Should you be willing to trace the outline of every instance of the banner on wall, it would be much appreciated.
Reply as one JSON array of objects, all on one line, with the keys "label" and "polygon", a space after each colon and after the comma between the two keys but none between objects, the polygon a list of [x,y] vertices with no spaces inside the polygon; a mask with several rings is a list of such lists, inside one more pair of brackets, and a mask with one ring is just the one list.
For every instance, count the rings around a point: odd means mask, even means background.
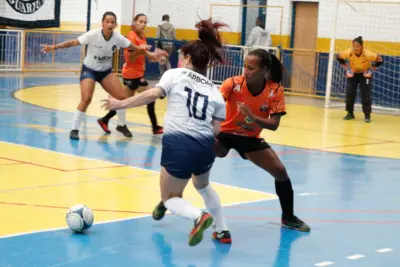
[{"label": "banner on wall", "polygon": [[24,28],[39,28],[60,27],[60,10],[61,0],[0,0],[0,25],[13,27]]}]

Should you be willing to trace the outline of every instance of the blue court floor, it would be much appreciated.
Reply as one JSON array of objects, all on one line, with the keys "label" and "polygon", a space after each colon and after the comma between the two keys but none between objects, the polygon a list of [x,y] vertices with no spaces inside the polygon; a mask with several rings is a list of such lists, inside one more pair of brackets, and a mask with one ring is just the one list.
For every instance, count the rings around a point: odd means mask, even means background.
[{"label": "blue court floor", "polygon": [[[295,213],[312,227],[309,234],[281,228],[279,224],[280,206],[275,194],[274,182],[271,176],[241,158],[232,150],[226,159],[218,159],[212,171],[212,181],[218,185],[233,240],[232,245],[217,244],[211,240],[211,230],[207,231],[202,243],[195,247],[189,247],[186,242],[193,223],[175,216],[168,216],[158,223],[149,216],[158,198],[158,178],[161,137],[151,135],[146,113],[138,113],[137,117],[145,118],[135,121],[135,110],[129,112],[129,127],[134,134],[133,140],[126,140],[114,132],[107,138],[96,124],[96,116],[88,115],[81,141],[70,141],[68,136],[73,114],[65,110],[74,109],[79,100],[77,77],[4,77],[0,79],[0,212],[0,267],[108,266],[191,267],[256,267],[260,266],[289,267],[327,266],[350,267],[400,267],[400,235],[398,231],[400,224],[400,159],[347,154],[271,144],[287,168],[295,190]],[[95,224],[87,234],[72,234],[64,224],[66,210],[75,201],[86,203],[95,210]],[[55,105],[52,85],[76,85],[58,99]],[[118,175],[138,180],[132,187]],[[99,178],[110,179],[99,190]],[[15,93],[22,88],[27,91],[17,97]],[[38,94],[29,93],[30,88],[37,88]],[[99,101],[93,100],[92,106],[100,106]],[[118,166],[129,170],[117,172]],[[296,136],[300,142],[306,135]],[[284,127],[277,132],[289,130]]]}]

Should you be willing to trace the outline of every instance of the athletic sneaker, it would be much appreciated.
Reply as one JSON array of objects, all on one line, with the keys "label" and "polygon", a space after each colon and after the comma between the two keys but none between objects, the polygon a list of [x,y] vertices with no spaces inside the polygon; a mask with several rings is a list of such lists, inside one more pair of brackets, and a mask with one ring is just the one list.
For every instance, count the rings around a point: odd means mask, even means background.
[{"label": "athletic sneaker", "polygon": [[127,125],[122,126],[118,125],[116,128],[116,130],[123,134],[126,137],[130,138],[132,137],[132,133],[130,131],[127,127]]},{"label": "athletic sneaker", "polygon": [[210,213],[202,212],[201,216],[195,220],[194,225],[194,227],[189,236],[189,244],[190,246],[194,246],[198,244],[202,241],[203,237],[203,232],[212,225],[213,221],[213,218]]},{"label": "athletic sneaker", "polygon": [[101,118],[97,120],[98,123],[103,130],[105,132],[109,134],[111,133],[111,132],[108,127],[108,121],[105,121]]},{"label": "athletic sneaker", "polygon": [[79,131],[77,130],[71,130],[70,133],[70,139],[75,140],[79,140]]},{"label": "athletic sneaker", "polygon": [[164,205],[162,201],[160,201],[160,203],[155,207],[153,211],[152,216],[154,220],[161,220],[164,216],[167,210],[167,209]]},{"label": "athletic sneaker", "polygon": [[226,230],[222,231],[217,231],[213,232],[212,237],[217,241],[221,243],[227,244],[231,244],[232,242],[230,231]]},{"label": "athletic sneaker", "polygon": [[282,226],[287,228],[296,230],[304,232],[310,232],[310,227],[296,216],[294,215],[288,218],[282,218],[281,222]]},{"label": "athletic sneaker", "polygon": [[354,113],[350,112],[346,113],[348,114],[342,119],[347,120],[351,120],[355,119]]},{"label": "athletic sneaker", "polygon": [[163,134],[163,127],[159,126],[156,127],[152,129],[154,130],[152,130],[154,135],[158,135]]},{"label": "athletic sneaker", "polygon": [[365,114],[365,116],[364,120],[366,123],[370,123],[371,121],[371,119],[370,114],[366,113],[368,114]]}]

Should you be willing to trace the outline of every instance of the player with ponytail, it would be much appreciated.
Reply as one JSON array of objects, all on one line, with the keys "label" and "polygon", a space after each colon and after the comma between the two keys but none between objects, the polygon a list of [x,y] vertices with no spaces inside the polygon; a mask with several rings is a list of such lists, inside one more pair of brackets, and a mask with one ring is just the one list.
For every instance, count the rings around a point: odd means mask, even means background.
[{"label": "player with ponytail", "polygon": [[282,212],[281,224],[285,227],[301,231],[310,231],[310,227],[296,216],[293,211],[294,195],[291,182],[285,167],[269,144],[259,136],[263,129],[274,131],[278,129],[281,119],[286,113],[283,86],[280,84],[284,76],[284,68],[277,57],[262,49],[257,49],[249,52],[244,61],[244,75],[228,78],[222,85],[220,90],[226,102],[226,119],[222,124],[220,133],[216,138],[215,150],[218,157],[225,157],[231,149],[235,149],[243,159],[247,159],[273,176],[275,180],[275,189],[280,201]]},{"label": "player with ponytail", "polygon": [[[136,96],[121,101],[111,98],[104,100],[104,106],[109,110],[117,110],[145,105],[161,97],[167,97],[168,103],[164,123],[164,132],[162,147],[160,183],[162,200],[154,210],[153,219],[160,220],[168,209],[174,214],[194,221],[194,227],[189,236],[189,245],[194,246],[202,240],[203,232],[215,222],[217,230],[212,235],[222,242],[231,243],[230,234],[223,216],[219,196],[209,183],[209,175],[216,156],[214,150],[215,138],[219,133],[221,122],[225,120],[226,113],[224,100],[218,89],[206,76],[206,71],[209,66],[223,61],[219,49],[222,45],[218,29],[227,25],[209,20],[203,20],[196,24],[199,39],[191,41],[182,46],[180,54],[181,68],[167,70],[155,88],[150,89]],[[209,213],[203,212],[182,198],[183,192],[190,178],[198,192],[202,197]],[[223,236],[220,231],[224,231]]]}]

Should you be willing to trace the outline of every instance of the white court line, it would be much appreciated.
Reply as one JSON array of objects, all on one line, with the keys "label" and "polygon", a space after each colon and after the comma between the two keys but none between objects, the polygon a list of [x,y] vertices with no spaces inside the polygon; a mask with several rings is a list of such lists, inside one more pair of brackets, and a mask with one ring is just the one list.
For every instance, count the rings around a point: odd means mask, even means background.
[{"label": "white court line", "polygon": [[317,195],[319,195],[319,193],[300,193],[296,195],[302,196]]},{"label": "white court line", "polygon": [[[68,229],[68,227],[59,227],[61,228],[56,228],[39,230],[35,231],[18,233],[17,234],[13,234],[2,236],[0,236],[0,240],[10,238],[27,235],[42,233],[64,230]],[[153,215],[149,214],[147,215],[143,215],[114,220],[111,220],[94,223],[93,226],[111,223],[133,220],[150,217]],[[231,204],[222,205],[222,207],[234,206],[239,205],[251,203],[255,203],[259,202],[275,200],[271,198],[265,198],[267,199],[262,199],[258,200],[250,201],[239,202]]]},{"label": "white court line", "polygon": [[381,253],[385,253],[393,251],[393,249],[389,248],[385,248],[381,249],[375,250],[376,252]]},{"label": "white court line", "polygon": [[[18,146],[31,148],[41,150],[43,151],[56,153],[64,155],[71,156],[83,159],[97,161],[107,163],[107,164],[112,163],[116,165],[129,167],[135,169],[147,171],[155,173],[159,173],[159,171],[152,170],[134,166],[126,165],[109,161],[102,160],[85,157],[75,155],[61,152],[53,151],[45,149],[33,147],[25,145],[13,143],[5,141],[0,141],[0,143],[4,143]],[[231,204],[222,205],[222,207],[232,206],[251,203],[255,203],[265,201],[276,200],[277,196],[274,194],[264,192],[256,190],[238,187],[214,182],[210,182],[228,187],[241,189],[264,194],[270,196],[275,196],[275,198],[268,197],[268,198],[252,201],[239,202]],[[36,231],[19,233],[10,235],[0,236],[0,239],[3,239],[32,234],[48,232],[68,229],[68,227],[60,227],[62,228],[57,228],[40,230]],[[150,214],[148,215],[144,215],[126,218],[116,220],[112,220],[95,223],[94,225],[98,225],[103,224],[118,222],[143,218],[152,216]]]},{"label": "white court line", "polygon": [[330,262],[326,261],[325,262],[321,262],[313,265],[320,267],[332,265],[334,264],[334,262]]},{"label": "white court line", "polygon": [[345,258],[352,260],[355,260],[366,257],[364,255],[356,254],[357,255],[352,255]]}]

